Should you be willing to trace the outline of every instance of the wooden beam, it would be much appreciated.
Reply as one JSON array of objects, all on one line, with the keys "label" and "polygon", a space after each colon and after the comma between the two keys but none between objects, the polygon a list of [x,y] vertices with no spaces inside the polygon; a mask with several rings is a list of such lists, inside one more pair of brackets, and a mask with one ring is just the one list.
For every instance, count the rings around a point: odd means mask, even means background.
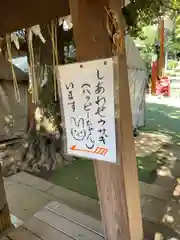
[{"label": "wooden beam", "polygon": [[5,230],[11,226],[11,221],[10,216],[9,209],[6,197],[4,185],[3,179],[2,168],[0,163],[0,235],[2,234],[3,230]]},{"label": "wooden beam", "polygon": [[48,21],[53,19],[57,17],[62,17],[68,15],[69,15],[70,11],[69,10],[69,5],[67,0],[45,0],[47,1],[41,0],[3,0],[1,1],[0,2],[0,21],[1,25],[0,30],[0,36],[10,32],[24,28],[30,27],[30,26],[42,23],[47,23]]},{"label": "wooden beam", "polygon": [[[101,206],[102,216],[104,224],[105,234],[108,240],[139,240],[143,239],[142,221],[141,216],[139,186],[136,163],[136,159],[132,129],[132,119],[130,107],[130,101],[125,50],[125,46],[123,46],[124,53],[119,58],[119,69],[116,73],[120,76],[118,80],[120,85],[119,92],[119,106],[120,116],[117,120],[118,142],[117,149],[121,162],[120,166],[99,161],[94,161],[94,165],[96,174],[96,178]],[[96,59],[109,57],[112,55],[111,50],[111,42],[106,27],[106,21],[107,13],[105,9],[110,7],[118,13],[118,16],[121,23],[123,22],[120,1],[118,0],[75,0],[69,0],[74,29],[74,36],[77,53],[77,61],[86,61]],[[123,31],[123,24],[121,24],[121,31]]]}]

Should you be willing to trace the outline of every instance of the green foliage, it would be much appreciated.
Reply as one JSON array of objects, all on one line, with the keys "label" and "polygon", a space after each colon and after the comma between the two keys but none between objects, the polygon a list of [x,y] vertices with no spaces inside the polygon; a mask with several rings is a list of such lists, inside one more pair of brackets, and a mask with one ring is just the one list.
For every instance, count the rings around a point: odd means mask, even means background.
[{"label": "green foliage", "polygon": [[145,27],[142,29],[142,33],[144,37],[144,40],[139,39],[136,39],[136,43],[143,46],[140,50],[141,56],[144,60],[146,64],[146,66],[149,72],[151,71],[151,64],[152,58],[155,53],[155,41],[157,37],[157,28],[153,26],[147,26],[149,27]]},{"label": "green foliage", "polygon": [[[164,1],[159,0],[155,1],[156,0],[150,0],[152,1],[146,0],[142,1],[140,0],[136,0],[134,4],[132,3],[126,7],[131,13],[131,25],[129,25],[130,29],[130,34],[142,42],[145,47],[140,50],[142,56],[146,63],[148,69],[150,69],[150,65],[152,57],[155,52],[155,43],[158,37],[157,29],[153,28],[152,24],[158,23],[161,16],[168,15],[172,19],[176,19],[176,29],[173,31],[169,31],[168,36],[166,42],[169,54],[173,56],[173,57],[177,55],[180,51],[180,14],[178,13],[180,4],[180,0],[174,0],[170,1],[162,0]],[[125,21],[128,23],[130,22]]]},{"label": "green foliage", "polygon": [[137,36],[142,39],[144,39],[144,36],[142,30],[145,26],[151,25],[158,22],[158,21],[161,16],[168,15],[172,17],[178,16],[180,3],[180,0],[135,0],[135,1],[126,6],[123,11],[126,22],[129,27],[130,33],[132,36],[137,37]]},{"label": "green foliage", "polygon": [[152,45],[147,44],[146,47],[145,47],[141,49],[140,50],[141,57],[143,58],[146,64],[147,69],[150,74],[151,68],[151,64],[152,58],[154,54],[154,47],[153,43]]},{"label": "green foliage", "polygon": [[168,67],[167,65],[168,70],[171,70],[177,67],[178,63],[177,61],[173,60],[168,60]]},{"label": "green foliage", "polygon": [[180,16],[177,16],[176,19],[176,27],[173,33],[169,34],[168,41],[167,40],[168,51],[170,54],[175,55],[178,53],[180,53]]},{"label": "green foliage", "polygon": [[143,42],[144,42],[144,44],[150,45],[154,44],[157,39],[158,35],[157,34],[157,27],[155,26],[148,26],[146,27],[145,27],[142,29],[143,35],[145,38]]},{"label": "green foliage", "polygon": [[176,33],[178,38],[180,38],[180,15],[176,17]]},{"label": "green foliage", "polygon": [[171,35],[168,41],[168,49],[169,53],[174,54],[175,54],[179,52],[180,52],[180,38],[176,38],[174,39]]},{"label": "green foliage", "polygon": [[69,41],[71,42],[66,42],[65,44],[64,51],[65,63],[72,63],[76,61],[76,51],[74,41]]}]

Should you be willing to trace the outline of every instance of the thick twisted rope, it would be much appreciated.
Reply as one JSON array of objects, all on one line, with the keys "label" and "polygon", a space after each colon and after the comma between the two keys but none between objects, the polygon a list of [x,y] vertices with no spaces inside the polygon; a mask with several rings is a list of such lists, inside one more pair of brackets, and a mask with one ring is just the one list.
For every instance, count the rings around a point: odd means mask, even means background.
[{"label": "thick twisted rope", "polygon": [[124,35],[125,35],[124,31],[121,30],[121,26],[120,21],[118,15],[118,13],[112,9],[109,9],[105,8],[106,14],[107,12],[106,24],[107,30],[112,42],[112,53],[115,55],[120,54],[120,55],[124,53]]}]

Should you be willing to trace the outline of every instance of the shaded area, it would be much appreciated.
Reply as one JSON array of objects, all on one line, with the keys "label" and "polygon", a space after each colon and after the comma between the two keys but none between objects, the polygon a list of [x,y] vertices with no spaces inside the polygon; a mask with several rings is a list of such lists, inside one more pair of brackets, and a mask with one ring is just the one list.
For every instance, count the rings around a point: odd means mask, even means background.
[{"label": "shaded area", "polygon": [[64,167],[60,167],[55,171],[50,180],[54,183],[62,186],[69,189],[82,194],[90,197],[94,199],[98,199],[97,191],[96,187],[96,183],[94,173],[93,161],[82,159],[77,160],[79,161],[74,162],[74,163]]},{"label": "shaded area", "polygon": [[[165,105],[161,104],[152,103],[148,103],[147,106],[146,119],[147,119],[146,123],[146,127],[142,128],[141,130],[143,134],[150,135],[155,134],[154,140],[152,138],[146,146],[146,145],[142,155],[137,157],[138,168],[141,173],[139,176],[140,181],[144,181],[150,183],[151,183],[155,180],[157,175],[164,176],[171,176],[171,170],[173,169],[176,162],[180,157],[180,149],[179,145],[180,135],[180,108]],[[155,149],[154,145],[158,145]],[[150,147],[151,151],[148,151]],[[144,145],[144,143],[141,144]]]},{"label": "shaded area", "polygon": [[158,132],[153,133],[146,131],[140,133],[140,136],[135,139],[136,154],[138,170],[139,174],[139,180],[143,182],[149,183],[153,183],[155,180],[157,175],[157,171],[158,167],[163,166],[165,163],[168,156],[167,152],[162,152],[165,146],[171,142],[171,137],[169,137],[165,135]]},{"label": "shaded area", "polygon": [[143,220],[143,224],[144,234],[145,240],[151,240],[149,239],[160,240],[178,240],[179,238],[179,234],[172,230],[173,229],[160,223],[158,224],[154,224],[146,220]]},{"label": "shaded area", "polygon": [[[147,103],[146,120],[146,127],[142,128],[140,138],[136,138],[136,145],[137,161],[139,177],[140,181],[148,183],[152,183],[157,179],[157,175],[164,176],[171,175],[170,169],[174,169],[173,168],[176,161],[180,156],[180,148],[178,144],[179,139],[180,135],[180,109],[164,105],[152,103]],[[59,167],[52,175],[50,179],[54,183],[82,194],[96,199],[98,198],[97,193],[93,166],[93,162],[88,160],[78,160],[78,161],[65,167]]]}]

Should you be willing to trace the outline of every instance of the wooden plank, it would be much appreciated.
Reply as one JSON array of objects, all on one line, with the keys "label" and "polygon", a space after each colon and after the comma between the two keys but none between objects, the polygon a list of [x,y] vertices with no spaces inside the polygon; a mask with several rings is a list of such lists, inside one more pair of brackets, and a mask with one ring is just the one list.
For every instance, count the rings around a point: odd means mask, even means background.
[{"label": "wooden plank", "polygon": [[73,239],[69,237],[56,229],[47,224],[43,222],[37,218],[33,216],[32,218],[31,218],[24,224],[27,229],[32,232],[38,236],[42,239],[45,240],[68,240]]},{"label": "wooden plank", "polygon": [[50,20],[55,18],[65,16],[69,14],[69,8],[68,1],[66,0],[46,0],[48,1],[40,0],[4,0],[0,1],[0,20],[1,24],[0,31],[0,36],[5,34],[19,29],[26,28],[33,25],[42,23],[46,23]]},{"label": "wooden plank", "polygon": [[40,238],[39,238],[32,233],[27,230],[23,227],[20,227],[16,229],[8,234],[9,239],[12,240],[40,240]]},{"label": "wooden plank", "polygon": [[[121,164],[118,166],[100,161],[94,161],[94,165],[96,174],[96,180],[98,189],[105,232],[107,239],[112,240],[117,240],[121,239],[128,240],[136,240],[143,239],[143,235],[140,205],[140,197],[134,145],[134,141],[132,131],[132,120],[127,71],[125,51],[125,47],[123,43],[122,50],[123,54],[119,55],[117,68],[116,72],[117,76],[117,83],[119,84],[118,109],[119,116],[116,120],[117,128],[117,145],[118,155],[121,159]],[[120,24],[120,33],[124,32],[123,23],[124,20],[122,16],[121,9],[123,1],[115,0],[93,0],[89,1],[83,0],[69,0],[74,29],[74,36],[77,53],[77,61],[85,61],[102,58],[110,57],[112,54],[112,44],[106,28],[107,26],[107,13],[105,9],[109,9],[109,7],[115,11]]]},{"label": "wooden plank", "polygon": [[103,236],[103,233],[102,226],[101,222],[87,215],[81,213],[77,211],[72,209],[65,205],[58,202],[51,202],[44,208],[47,209],[50,211],[55,212],[55,213],[68,219],[76,224],[83,226],[85,228],[87,228]]},{"label": "wooden plank", "polygon": [[36,213],[35,216],[36,217],[40,220],[59,231],[74,239],[79,240],[85,239],[88,240],[103,240],[104,238],[80,226],[75,224],[60,216],[47,210],[43,210],[43,211]]},{"label": "wooden plank", "polygon": [[0,200],[0,211],[3,211],[4,208],[7,203],[5,191],[3,179],[2,170],[1,172],[2,169],[0,164],[0,197],[1,195]]}]

